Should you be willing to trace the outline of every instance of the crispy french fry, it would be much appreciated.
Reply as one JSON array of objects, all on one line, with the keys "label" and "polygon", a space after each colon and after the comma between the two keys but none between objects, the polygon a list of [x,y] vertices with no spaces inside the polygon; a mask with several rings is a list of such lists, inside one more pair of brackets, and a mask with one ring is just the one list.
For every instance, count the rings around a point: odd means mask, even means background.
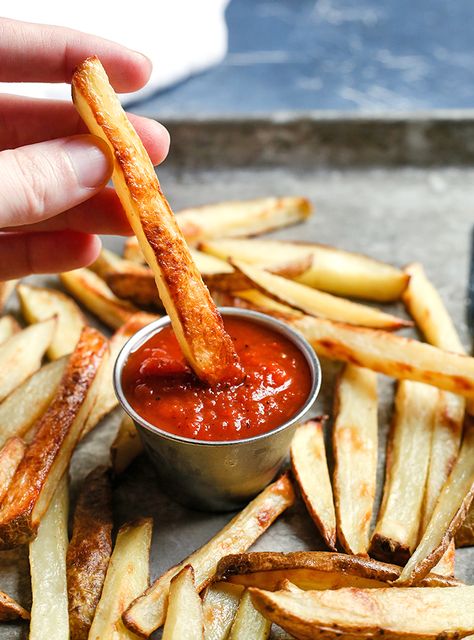
[{"label": "crispy french fry", "polygon": [[0,403],[0,447],[4,444],[7,439],[14,436],[26,436],[35,423],[45,412],[54,397],[67,365],[67,356],[44,365],[29,377]]},{"label": "crispy french fry", "polygon": [[4,281],[0,282],[0,312],[3,310],[8,299],[13,292],[15,288],[17,280],[10,280],[8,281]]},{"label": "crispy french fry", "polygon": [[433,573],[444,576],[451,577],[455,576],[455,561],[456,551],[454,541],[453,539],[448,546],[446,551],[443,555],[439,561],[433,568]]},{"label": "crispy french fry", "polygon": [[409,381],[401,381],[398,386],[395,402],[395,412],[387,446],[386,473],[383,500],[375,529],[370,544],[370,554],[378,559],[404,565],[417,545],[424,491],[426,481],[434,422],[439,392],[435,387]]},{"label": "crispy french fry", "polygon": [[25,445],[22,439],[18,437],[11,437],[3,444],[0,450],[0,504],[7,492],[17,468],[23,458],[25,451]]},{"label": "crispy french fry", "polygon": [[298,638],[319,640],[322,634],[328,638],[346,634],[351,638],[373,638],[377,637],[434,640],[440,637],[453,640],[474,632],[474,609],[471,605],[474,594],[474,587],[456,587],[452,589],[435,589],[423,588],[401,589],[386,588],[366,590],[360,589],[343,589],[323,591],[303,591],[287,582],[282,590],[273,592],[250,588],[253,604],[267,617]]},{"label": "crispy french fry", "polygon": [[298,282],[337,295],[361,298],[383,302],[395,300],[400,297],[408,282],[409,276],[396,268],[365,256],[323,245],[285,242],[270,240],[243,240],[221,239],[207,241],[201,244],[201,249],[220,258],[237,260],[258,266],[270,256],[275,256],[274,265],[293,260],[302,255],[310,253],[313,257],[312,267],[296,278]]},{"label": "crispy french fry", "polygon": [[145,638],[163,624],[166,614],[167,599],[171,580],[188,563],[194,568],[197,591],[204,589],[211,580],[220,559],[232,549],[237,552],[246,550],[294,500],[293,488],[287,476],[283,475],[276,481],[270,485],[208,542],[177,566],[173,567],[164,574],[141,596],[134,601],[122,617],[128,629]]},{"label": "crispy french fry", "polygon": [[12,598],[5,593],[0,590],[0,622],[8,622],[20,619],[27,620],[30,618],[29,612],[25,609]]},{"label": "crispy french fry", "polygon": [[0,318],[0,345],[20,330],[20,327],[14,317],[10,315],[6,315]]},{"label": "crispy french fry", "polygon": [[456,546],[459,547],[474,546],[474,510],[472,507],[469,511],[467,516],[456,534],[455,538]]},{"label": "crispy french fry", "polygon": [[69,502],[68,493],[68,482],[67,473],[62,476],[57,484],[48,508],[41,521],[36,539],[30,543],[29,550],[32,591],[32,604],[29,640],[69,640],[69,629],[66,572],[66,553],[68,541],[67,527]]},{"label": "crispy french fry", "polygon": [[202,603],[195,585],[193,569],[191,565],[187,565],[171,580],[170,584],[168,605],[166,619],[163,631],[163,640],[203,640],[204,636],[203,613]]},{"label": "crispy french fry", "polygon": [[217,582],[207,587],[204,594],[203,599],[204,635],[204,640],[226,640],[239,605],[240,600],[243,590],[243,586],[222,582]]},{"label": "crispy french fry", "polygon": [[411,325],[412,323],[383,312],[378,309],[357,303],[322,292],[301,283],[292,281],[243,262],[234,260],[231,264],[249,280],[252,285],[265,294],[277,301],[295,308],[307,314],[356,325],[390,330],[394,330]]},{"label": "crispy french fry", "polygon": [[114,334],[109,343],[110,354],[99,370],[96,380],[94,382],[94,392],[96,396],[96,400],[92,409],[88,417],[81,436],[83,438],[98,425],[100,421],[118,405],[118,400],[114,390],[113,381],[113,371],[117,357],[122,348],[129,338],[140,329],[148,324],[152,321],[150,314],[139,312],[130,317]]},{"label": "crispy french fry", "polygon": [[289,321],[290,325],[304,335],[319,354],[327,358],[349,362],[397,378],[406,379],[422,382],[466,396],[474,397],[474,358],[445,351],[419,341],[395,335],[385,331],[357,327],[320,318],[305,316],[301,318]]},{"label": "crispy french fry", "polygon": [[[93,314],[109,327],[113,329],[117,329],[130,319],[139,309],[127,301],[118,299],[104,281],[92,271],[88,269],[83,268],[59,274],[60,279],[65,288],[82,304]],[[150,315],[150,321],[159,317]]]},{"label": "crispy french fry", "polygon": [[121,614],[130,602],[147,587],[149,579],[149,555],[153,524],[151,518],[145,518],[136,522],[123,525],[119,530],[113,552],[108,567],[102,592],[89,633],[88,640],[132,640],[136,637],[124,627],[121,618]]},{"label": "crispy french fry", "polygon": [[336,520],[332,490],[327,463],[324,441],[323,420],[313,420],[298,427],[291,443],[291,462],[293,473],[298,484],[304,501],[311,517],[315,523],[328,547],[335,550],[336,546]]},{"label": "crispy french fry", "polygon": [[42,359],[53,338],[56,325],[56,319],[52,318],[31,326],[13,335],[0,345],[0,401],[7,397],[11,392],[21,384],[32,374],[40,368]]},{"label": "crispy french fry", "polygon": [[48,288],[36,287],[21,283],[17,287],[17,291],[20,302],[22,313],[26,321],[30,324],[36,323],[55,316],[57,321],[55,334],[47,352],[49,358],[54,360],[71,353],[74,349],[79,339],[82,328],[86,324],[84,316],[73,299],[61,292]]},{"label": "crispy french fry", "polygon": [[116,436],[111,446],[111,452],[112,466],[114,471],[117,475],[123,472],[143,451],[143,445],[136,428],[132,420],[128,415],[124,415]]},{"label": "crispy french fry", "polygon": [[266,640],[269,638],[271,629],[271,622],[255,609],[249,592],[245,591],[242,597],[233,623],[228,638],[230,640],[248,640],[250,637],[253,640]]},{"label": "crispy french fry", "polygon": [[73,102],[90,132],[100,137],[110,146],[114,159],[113,182],[129,221],[147,261],[154,273],[160,297],[169,316],[176,336],[185,356],[198,376],[211,384],[223,380],[243,377],[232,339],[225,331],[222,319],[189,253],[188,248],[169,205],[161,190],[154,168],[140,138],[127,118],[98,58],[90,57],[78,66],[72,77]]},{"label": "crispy french fry", "polygon": [[[51,404],[40,420],[33,439],[17,469],[7,494],[0,506],[0,548],[11,548],[30,541],[36,534],[40,521],[47,509],[57,486],[67,467],[95,399],[94,394],[90,392],[100,364],[107,355],[107,341],[94,329],[85,326],[75,351],[69,358],[68,365]],[[31,330],[41,325],[32,325]]]},{"label": "crispy french fry", "polygon": [[70,635],[70,640],[87,640],[92,622],[101,594],[112,550],[112,491],[109,470],[105,467],[97,467],[84,480],[74,514],[72,537],[67,550],[66,562]]},{"label": "crispy french fry", "polygon": [[[275,552],[256,552],[226,555],[218,564],[216,574],[218,580],[225,580],[233,584],[248,587],[253,586],[272,591],[278,589],[283,579],[288,579],[302,589],[315,590],[338,589],[342,587],[367,588],[377,588],[385,586],[398,578],[401,572],[401,567],[380,562],[367,557],[347,555],[342,553],[310,551],[285,553]],[[420,586],[429,587],[448,587],[459,586],[461,583],[453,578],[430,574],[420,582]]]},{"label": "crispy french fry", "polygon": [[434,567],[444,554],[465,518],[474,497],[474,425],[472,422],[467,425],[459,456],[440,494],[431,518],[416,549],[403,570],[396,584],[405,585],[411,585],[416,583],[428,573]]},{"label": "crispy french fry", "polygon": [[334,405],[333,447],[335,462],[333,482],[335,502],[338,538],[345,551],[352,554],[367,554],[369,543],[369,533],[375,497],[377,464],[377,375],[372,371],[348,364],[341,374],[336,387]]}]

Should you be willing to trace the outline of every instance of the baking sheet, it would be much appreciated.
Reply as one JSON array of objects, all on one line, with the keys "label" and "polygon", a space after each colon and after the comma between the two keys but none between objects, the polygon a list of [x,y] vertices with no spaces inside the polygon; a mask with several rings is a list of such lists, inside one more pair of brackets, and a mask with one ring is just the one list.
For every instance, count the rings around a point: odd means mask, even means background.
[{"label": "baking sheet", "polygon": [[[160,170],[161,182],[174,208],[228,199],[247,198],[268,195],[305,195],[312,200],[316,208],[314,216],[307,223],[274,233],[273,237],[330,243],[349,250],[362,251],[374,257],[401,265],[416,260],[423,262],[428,275],[436,285],[456,323],[466,348],[471,349],[465,323],[465,311],[470,233],[474,217],[474,170],[468,168],[324,170],[282,168],[210,170],[185,170],[174,166]],[[206,541],[230,519],[231,514],[211,514],[183,509],[161,493],[151,466],[146,459],[140,458],[119,479],[114,494],[115,521],[117,525],[139,516],[152,516],[155,524],[151,554],[151,574],[154,578]],[[322,540],[299,500],[262,537],[253,548],[257,550],[300,550],[323,549]],[[72,467],[72,501],[81,480],[94,466],[107,460],[109,447],[121,417],[117,410],[81,443],[74,456]],[[0,587],[28,606],[30,598],[27,551],[0,552]],[[393,396],[393,381],[380,375],[380,427],[379,494],[382,482],[385,439]],[[334,378],[340,366],[335,363],[323,362],[323,389],[316,409],[321,412],[330,412]],[[468,582],[474,582],[474,548],[457,551],[457,577]],[[26,625],[0,625],[1,640],[15,640],[27,636]],[[58,285],[56,279],[50,276],[29,278],[32,282]],[[111,238],[105,242],[110,248],[119,249],[123,240]],[[403,315],[402,307],[389,307]]]}]

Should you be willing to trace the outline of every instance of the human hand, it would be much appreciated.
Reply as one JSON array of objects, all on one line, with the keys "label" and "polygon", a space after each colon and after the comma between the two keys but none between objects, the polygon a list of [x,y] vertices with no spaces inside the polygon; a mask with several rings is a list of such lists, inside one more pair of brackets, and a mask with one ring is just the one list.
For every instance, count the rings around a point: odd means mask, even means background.
[{"label": "human hand", "polygon": [[[106,144],[97,137],[85,134],[86,130],[72,103],[0,95],[0,281],[34,273],[44,273],[69,270],[89,264],[99,255],[100,243],[96,233],[127,235],[131,233],[125,214],[114,190],[105,186],[112,173],[112,158]],[[112,42],[65,28],[31,24],[1,18],[0,23],[0,81],[70,82],[75,67],[88,56],[95,54],[100,58],[116,91],[123,92],[135,91],[147,83],[151,70],[151,62],[140,54]],[[137,116],[130,117],[154,164],[159,164],[168,154],[169,136],[165,128],[157,122]]]}]

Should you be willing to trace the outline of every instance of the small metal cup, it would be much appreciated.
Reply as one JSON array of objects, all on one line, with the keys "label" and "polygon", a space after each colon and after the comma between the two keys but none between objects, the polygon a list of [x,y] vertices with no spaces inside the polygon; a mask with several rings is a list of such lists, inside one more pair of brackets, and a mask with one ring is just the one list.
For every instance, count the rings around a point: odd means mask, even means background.
[{"label": "small metal cup", "polygon": [[311,388],[305,403],[292,418],[270,432],[244,439],[212,442],[192,439],[171,434],[149,423],[134,410],[125,397],[121,383],[122,371],[129,354],[171,322],[167,316],[141,329],[125,344],[116,361],[114,372],[115,391],[122,407],[134,421],[147,453],[153,462],[160,481],[160,487],[173,498],[191,508],[215,511],[230,511],[241,507],[264,488],[275,476],[285,460],[297,423],[302,421],[316,400],[321,384],[321,371],[318,359],[309,343],[299,334],[282,322],[265,314],[246,309],[225,307],[218,309],[223,316],[241,317],[270,328],[286,337],[300,349],[307,362],[311,378]]}]

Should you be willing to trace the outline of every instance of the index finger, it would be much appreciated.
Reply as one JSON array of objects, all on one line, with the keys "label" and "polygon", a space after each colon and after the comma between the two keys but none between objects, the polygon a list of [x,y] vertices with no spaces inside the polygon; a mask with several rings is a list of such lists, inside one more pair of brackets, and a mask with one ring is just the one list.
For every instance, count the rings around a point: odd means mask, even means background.
[{"label": "index finger", "polygon": [[111,41],[63,27],[36,24],[0,18],[0,81],[9,82],[61,82],[70,83],[73,71],[77,65],[90,55],[97,55],[103,64],[116,91],[121,92],[129,92],[137,90],[146,84],[151,72],[151,62],[141,54]]}]

